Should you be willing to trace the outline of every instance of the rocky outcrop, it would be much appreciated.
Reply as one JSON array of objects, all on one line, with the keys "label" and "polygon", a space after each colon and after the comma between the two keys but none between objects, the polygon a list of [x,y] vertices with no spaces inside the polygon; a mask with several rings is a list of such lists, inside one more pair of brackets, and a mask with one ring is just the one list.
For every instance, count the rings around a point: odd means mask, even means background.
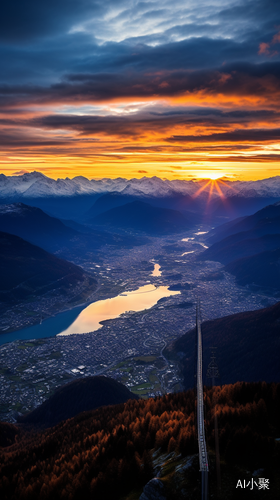
[{"label": "rocky outcrop", "polygon": [[166,500],[166,497],[164,493],[164,486],[162,482],[158,478],[154,478],[148,482],[145,486],[142,494],[141,495],[139,500]]}]

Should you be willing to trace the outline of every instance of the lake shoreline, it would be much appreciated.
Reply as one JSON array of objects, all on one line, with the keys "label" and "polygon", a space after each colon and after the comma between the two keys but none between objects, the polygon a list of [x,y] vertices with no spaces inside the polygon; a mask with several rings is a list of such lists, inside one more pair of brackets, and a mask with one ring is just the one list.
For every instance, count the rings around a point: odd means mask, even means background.
[{"label": "lake shoreline", "polygon": [[[2,332],[0,336],[0,345],[19,340],[29,340],[40,339],[58,336],[65,336],[75,334],[81,335],[85,333],[91,333],[96,331],[104,326],[99,321],[97,325],[92,324],[89,328],[84,331],[77,332],[65,333],[82,313],[92,306],[97,307],[98,303],[102,305],[111,300],[114,301],[121,298],[125,304],[133,294],[138,294],[138,291],[146,287],[155,287],[151,290],[139,293],[147,295],[147,293],[162,292],[165,287],[164,295],[167,291],[169,286],[164,287],[150,284],[143,286],[131,291],[125,290],[125,296],[123,291],[117,295],[106,293],[106,297],[100,297],[78,304],[73,307],[67,308],[50,317],[45,319],[42,323],[36,323],[25,328],[14,330],[10,332]],[[130,305],[118,312],[110,316],[107,312],[101,320],[103,321],[114,319],[131,309]],[[147,308],[145,304],[142,308],[136,307],[135,312],[152,308],[158,301],[161,297],[154,301]],[[168,294],[163,296],[169,296],[176,293],[170,290]],[[94,293],[95,296],[101,290],[97,288]],[[111,303],[109,308],[111,311]]]},{"label": "lake shoreline", "polygon": [[[55,317],[60,314],[63,313],[67,312],[79,307],[86,306],[92,303],[94,301],[90,298],[88,300],[79,302],[78,300],[73,306],[73,304],[68,307],[64,307],[54,312],[53,314],[51,313],[47,316],[43,318],[42,323],[38,318],[34,318],[33,322],[28,324],[27,326],[21,325],[16,328],[11,329],[9,328],[5,330],[0,330],[0,339],[2,335],[8,334],[26,329],[41,324],[50,319]],[[98,284],[94,291],[88,297],[93,297],[99,290],[100,292],[100,284]],[[28,308],[28,303],[26,305]],[[31,318],[30,321],[32,321]],[[89,291],[90,293],[90,288]]]}]

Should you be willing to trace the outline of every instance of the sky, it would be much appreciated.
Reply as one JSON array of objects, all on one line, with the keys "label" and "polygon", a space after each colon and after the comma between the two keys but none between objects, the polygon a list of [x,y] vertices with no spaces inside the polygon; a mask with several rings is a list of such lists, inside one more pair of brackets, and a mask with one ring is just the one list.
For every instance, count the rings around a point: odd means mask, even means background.
[{"label": "sky", "polygon": [[0,22],[0,170],[6,176],[36,170],[54,178],[81,175],[91,178],[157,176],[170,179],[213,178],[220,177],[245,180],[266,178],[280,174],[280,0],[157,0],[151,1],[117,0],[10,0],[2,4]]}]

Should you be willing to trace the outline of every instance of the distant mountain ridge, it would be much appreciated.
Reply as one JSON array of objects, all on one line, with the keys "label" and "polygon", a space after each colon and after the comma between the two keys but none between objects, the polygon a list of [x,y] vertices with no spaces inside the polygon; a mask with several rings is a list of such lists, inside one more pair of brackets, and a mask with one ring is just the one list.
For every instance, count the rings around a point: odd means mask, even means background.
[{"label": "distant mountain ridge", "polygon": [[31,207],[22,203],[14,203],[16,204],[0,205],[0,230],[16,235],[25,239],[36,245],[42,246],[44,248],[49,251],[53,251],[68,243],[78,235],[77,231],[65,226],[62,222],[55,218],[48,215],[40,209],[36,207]]},{"label": "distant mountain ridge", "polygon": [[234,234],[243,232],[244,231],[250,231],[254,230],[256,235],[260,236],[266,234],[276,234],[280,233],[280,203],[274,203],[276,204],[269,205],[249,216],[230,221],[230,222],[217,227],[208,233],[207,237],[207,241],[212,244]]},{"label": "distant mountain ridge", "polygon": [[273,250],[263,252],[236,260],[232,261],[225,266],[225,271],[229,272],[235,276],[238,284],[241,285],[253,284],[266,289],[271,289],[278,292],[277,296],[279,296],[280,286],[280,246]]},{"label": "distant mountain ridge", "polygon": [[200,255],[200,259],[218,261],[224,264],[228,264],[233,261],[244,257],[248,257],[263,252],[280,248],[280,219],[279,222],[279,234],[265,234],[260,237],[254,237],[255,232],[253,231],[237,233],[222,240],[214,244]]},{"label": "distant mountain ridge", "polygon": [[91,219],[91,223],[101,225],[110,226],[116,228],[120,227],[157,235],[173,233],[189,229],[192,225],[184,215],[180,212],[175,210],[157,207],[151,205],[142,201],[134,201],[114,208],[102,213]]},{"label": "distant mountain ridge", "polygon": [[[159,178],[155,176],[129,179],[119,178],[88,179],[81,176],[55,180],[37,171],[16,176],[6,176],[0,173],[0,203],[7,203],[22,202],[32,206],[36,206],[56,217],[66,219],[73,219],[78,222],[98,214],[102,203],[94,208],[95,212],[88,213],[92,206],[102,197],[110,194],[132,200],[138,199],[163,208],[170,208],[181,211],[189,210],[197,215],[202,216],[205,222],[219,223],[221,219],[231,219],[245,215],[249,215],[269,204],[272,204],[280,200],[280,176],[254,181],[236,181],[222,180],[222,182],[206,179],[194,180],[176,179],[172,180]],[[108,198],[106,210],[112,208]],[[115,199],[115,206],[122,204]]]},{"label": "distant mountain ridge", "polygon": [[[146,177],[130,179],[117,178],[115,179],[94,179],[90,180],[82,176],[78,176],[71,179],[67,178],[54,180],[39,172],[33,172],[15,176],[6,176],[0,173],[0,198],[11,198],[19,195],[27,198],[31,197],[52,196],[72,196],[85,194],[104,193],[113,191],[128,195],[137,195],[165,196],[177,193],[194,195],[203,186],[207,194],[211,189],[211,185],[208,180],[164,180],[157,177]],[[220,187],[226,196],[237,196],[250,198],[259,197],[276,197],[280,198],[280,176],[276,176],[271,178],[254,181],[228,181],[224,180]],[[213,189],[213,195],[219,199],[219,194]]]},{"label": "distant mountain ridge", "polygon": [[130,203],[136,201],[141,201],[156,207],[161,208],[176,210],[180,212],[185,216],[192,219],[193,223],[201,223],[203,219],[203,215],[198,213],[201,211],[201,203],[199,202],[189,194],[173,194],[159,197],[143,194],[131,195],[115,192],[111,192],[102,195],[96,200],[92,206],[84,215],[86,220],[88,220],[103,213],[108,210]]},{"label": "distant mountain ridge", "polygon": [[235,276],[238,284],[243,285],[256,285],[263,288],[269,288],[274,293],[280,292],[280,203],[268,206],[250,216],[237,219],[216,228],[207,234],[207,242],[213,245],[198,256],[199,260],[209,260],[218,261],[226,265],[225,270]]},{"label": "distant mountain ridge", "polygon": [[[65,260],[61,259],[30,243],[17,236],[8,233],[0,232],[0,272],[1,276],[0,289],[0,306],[25,300],[32,296],[40,296],[50,290],[59,291],[64,294],[69,287],[81,282],[85,279],[85,273],[83,269]],[[93,284],[95,280],[90,278]]]},{"label": "distant mountain ridge", "polygon": [[[47,214],[42,210],[36,207],[32,207],[22,203],[15,203],[11,204],[0,205],[0,230],[12,234],[14,234],[32,243],[41,247],[50,252],[60,252],[60,254],[69,258],[69,256],[84,254],[95,250],[106,244],[118,246],[130,246],[142,244],[141,240],[131,236],[111,234],[105,231],[97,231],[86,226],[80,227],[76,224],[76,228],[68,227],[69,221],[65,224],[58,219]],[[79,229],[84,230],[81,233]]]}]

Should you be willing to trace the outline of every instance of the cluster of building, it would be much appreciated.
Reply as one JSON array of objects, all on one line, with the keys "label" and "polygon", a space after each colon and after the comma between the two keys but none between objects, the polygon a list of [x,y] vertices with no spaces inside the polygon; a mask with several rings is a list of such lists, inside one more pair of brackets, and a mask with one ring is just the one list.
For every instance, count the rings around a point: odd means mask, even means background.
[{"label": "cluster of building", "polygon": [[[169,238],[153,238],[150,243],[129,250],[120,249],[105,253],[103,263],[98,263],[99,285],[96,300],[126,291],[134,290],[144,284],[167,285],[181,292],[175,295],[161,299],[158,303],[149,309],[138,312],[128,311],[117,318],[104,321],[102,328],[90,333],[66,336],[57,336],[26,341],[16,341],[0,346],[0,420],[14,421],[18,412],[23,413],[31,410],[40,404],[58,387],[75,378],[104,374],[122,382],[133,392],[143,397],[151,397],[168,392],[182,389],[182,381],[176,364],[169,362],[164,356],[164,347],[195,326],[195,313],[198,296],[202,305],[202,320],[208,320],[246,310],[258,309],[264,306],[266,301],[275,302],[274,298],[251,292],[250,290],[236,285],[233,276],[223,272],[221,263],[198,261],[196,257],[204,248],[194,240],[182,241],[182,237]],[[96,267],[95,263],[85,262],[83,267]],[[155,263],[160,266],[154,274]]]}]

